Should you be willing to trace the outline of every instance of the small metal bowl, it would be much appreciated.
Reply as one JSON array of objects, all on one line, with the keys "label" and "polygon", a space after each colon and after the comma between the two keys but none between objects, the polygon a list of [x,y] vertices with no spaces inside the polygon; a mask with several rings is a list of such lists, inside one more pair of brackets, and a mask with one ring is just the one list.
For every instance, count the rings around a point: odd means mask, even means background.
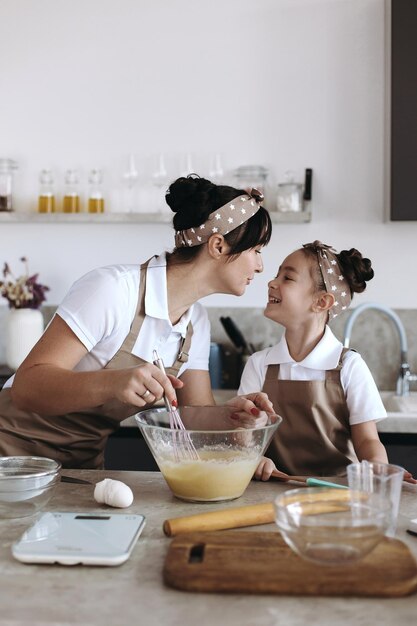
[{"label": "small metal bowl", "polygon": [[50,499],[57,484],[60,480],[60,474],[61,464],[49,458],[25,456],[12,456],[10,457],[0,457],[0,518],[18,518],[32,515],[43,508]]}]

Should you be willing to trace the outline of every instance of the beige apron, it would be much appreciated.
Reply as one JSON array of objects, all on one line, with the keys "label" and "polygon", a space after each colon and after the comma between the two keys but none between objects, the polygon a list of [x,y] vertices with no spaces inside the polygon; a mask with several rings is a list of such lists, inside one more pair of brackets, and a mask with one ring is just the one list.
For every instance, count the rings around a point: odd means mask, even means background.
[{"label": "beige apron", "polygon": [[[49,457],[61,462],[63,467],[97,469],[104,468],[104,451],[108,436],[120,427],[120,422],[142,409],[114,400],[95,408],[57,416],[43,416],[33,412],[21,411],[13,406],[9,387],[0,391],[0,455],[10,456],[15,455],[29,455]],[[149,261],[140,267],[141,276],[137,307],[130,330],[120,348],[106,365],[104,369],[120,369],[139,366],[146,361],[131,353],[138,336],[145,316],[146,271]],[[176,376],[182,364],[187,361],[193,330],[189,321],[185,339],[182,339],[181,346],[174,364],[166,369],[167,373]]]},{"label": "beige apron", "polygon": [[337,368],[331,370],[327,370],[325,380],[319,381],[278,380],[279,364],[268,366],[263,388],[272,402],[275,410],[283,419],[266,453],[275,463],[278,469],[293,475],[330,476],[344,473],[347,465],[358,460],[352,445],[349,422],[349,414],[344,392],[340,380],[340,373],[342,362],[346,349],[343,349]]}]

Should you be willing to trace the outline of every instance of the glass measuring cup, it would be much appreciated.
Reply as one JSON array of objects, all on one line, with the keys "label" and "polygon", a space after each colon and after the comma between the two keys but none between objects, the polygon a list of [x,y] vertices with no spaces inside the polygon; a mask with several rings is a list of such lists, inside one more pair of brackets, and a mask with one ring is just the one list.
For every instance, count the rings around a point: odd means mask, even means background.
[{"label": "glass measuring cup", "polygon": [[391,509],[389,525],[385,534],[390,537],[394,537],[396,529],[404,473],[404,469],[397,465],[373,462],[369,462],[365,460],[359,463],[353,463],[347,467],[348,484],[350,489],[357,493],[364,492],[375,494],[382,507],[386,506],[386,501],[390,502]]}]

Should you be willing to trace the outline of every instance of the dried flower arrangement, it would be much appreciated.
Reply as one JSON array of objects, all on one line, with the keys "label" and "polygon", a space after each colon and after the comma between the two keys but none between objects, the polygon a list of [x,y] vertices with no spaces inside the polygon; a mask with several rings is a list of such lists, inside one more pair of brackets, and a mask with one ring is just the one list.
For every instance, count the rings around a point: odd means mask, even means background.
[{"label": "dried flower arrangement", "polygon": [[4,280],[0,280],[0,295],[6,298],[11,309],[21,309],[25,308],[38,309],[42,303],[46,300],[45,292],[50,290],[48,287],[37,282],[38,278],[38,274],[29,276],[28,262],[26,257],[22,257],[20,261],[25,264],[26,273],[16,278],[13,274],[8,264],[4,263],[3,273]]}]

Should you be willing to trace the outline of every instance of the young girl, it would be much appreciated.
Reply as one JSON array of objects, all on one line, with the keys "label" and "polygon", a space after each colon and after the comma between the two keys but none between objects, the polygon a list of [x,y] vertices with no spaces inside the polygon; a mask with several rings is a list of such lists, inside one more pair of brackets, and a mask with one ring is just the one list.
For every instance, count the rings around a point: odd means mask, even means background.
[{"label": "young girl", "polygon": [[276,277],[269,282],[268,302],[264,315],[285,327],[285,333],[278,344],[252,355],[244,369],[238,394],[245,394],[259,390],[266,392],[276,412],[284,418],[267,453],[281,471],[277,471],[272,460],[264,458],[257,469],[256,477],[266,480],[272,475],[284,478],[283,472],[294,475],[328,476],[342,474],[349,463],[364,459],[387,463],[387,454],[378,436],[375,421],[387,416],[377,388],[366,364],[357,352],[344,349],[326,323],[348,308],[354,292],[362,292],[374,275],[370,260],[363,257],[356,249],[344,250],[339,253],[317,240],[293,252],[283,262]]}]

